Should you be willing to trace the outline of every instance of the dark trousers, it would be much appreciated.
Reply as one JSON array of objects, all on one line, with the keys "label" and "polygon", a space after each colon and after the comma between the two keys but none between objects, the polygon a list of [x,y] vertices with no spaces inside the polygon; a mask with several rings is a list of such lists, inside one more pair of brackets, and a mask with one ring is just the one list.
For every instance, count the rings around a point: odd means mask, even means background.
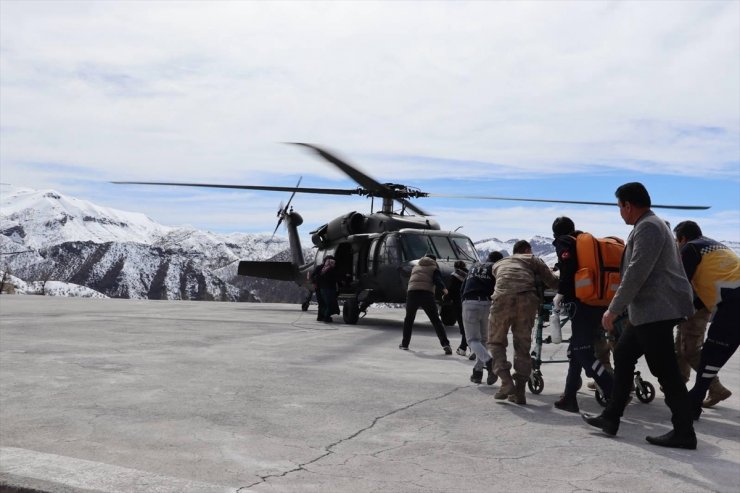
[{"label": "dark trousers", "polygon": [[594,343],[597,337],[600,337],[601,318],[606,309],[605,307],[593,307],[576,301],[571,308],[571,329],[572,333],[568,350],[570,359],[564,394],[568,397],[575,397],[581,382],[581,370],[583,369],[588,377],[594,379],[606,398],[612,394],[613,380],[612,376],[602,363],[595,356]]},{"label": "dark trousers", "polygon": [[457,323],[461,336],[461,341],[459,347],[464,350],[468,349],[468,345],[465,333],[462,308],[462,303],[453,305],[455,310],[455,314]]},{"label": "dark trousers", "polygon": [[690,392],[692,410],[697,411],[701,409],[701,404],[704,399],[712,381],[719,371],[735,352],[740,344],[740,288],[736,288],[728,293],[723,292],[723,301],[719,303],[707,333],[707,337],[702,348],[699,366],[697,368],[695,385]]},{"label": "dark trousers", "polygon": [[678,319],[653,322],[636,326],[628,326],[619,339],[614,351],[614,382],[610,401],[603,414],[609,419],[618,420],[623,414],[632,388],[634,372],[637,360],[644,355],[651,373],[656,376],[665,396],[665,403],[671,409],[673,427],[679,434],[693,429],[693,418],[690,411],[688,393],[679,370],[674,350],[673,329]]},{"label": "dark trousers", "polygon": [[336,288],[320,288],[320,295],[322,299],[323,303],[323,311],[319,312],[325,321],[326,320],[330,319],[333,314],[337,314],[339,313],[338,309],[337,292]]},{"label": "dark trousers", "polygon": [[442,346],[447,346],[450,344],[445,330],[438,313],[433,293],[421,290],[412,290],[407,292],[406,311],[406,315],[404,321],[402,342],[401,345],[405,347],[409,345],[412,333],[412,329],[418,309],[422,308],[431,322],[439,339]]}]

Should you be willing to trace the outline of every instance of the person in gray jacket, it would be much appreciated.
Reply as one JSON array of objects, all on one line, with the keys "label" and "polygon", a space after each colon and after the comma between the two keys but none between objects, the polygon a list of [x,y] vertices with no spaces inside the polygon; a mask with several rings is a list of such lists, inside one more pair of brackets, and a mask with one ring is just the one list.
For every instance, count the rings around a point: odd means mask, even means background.
[{"label": "person in gray jacket", "polygon": [[629,321],[614,350],[614,382],[610,401],[605,410],[598,416],[583,414],[583,418],[589,425],[599,428],[609,435],[616,435],[622,415],[630,397],[635,366],[638,358],[644,355],[650,370],[658,379],[665,395],[665,401],[672,413],[673,430],[663,435],[645,437],[649,443],[666,447],[695,449],[697,444],[687,390],[680,372],[673,346],[673,326],[693,313],[692,288],[686,276],[670,229],[665,222],[652,212],[650,196],[642,183],[632,182],[620,186],[616,192],[620,213],[626,224],[635,226],[628,237],[621,265],[621,283],[602,320],[603,327],[612,333],[615,320],[626,311]]}]

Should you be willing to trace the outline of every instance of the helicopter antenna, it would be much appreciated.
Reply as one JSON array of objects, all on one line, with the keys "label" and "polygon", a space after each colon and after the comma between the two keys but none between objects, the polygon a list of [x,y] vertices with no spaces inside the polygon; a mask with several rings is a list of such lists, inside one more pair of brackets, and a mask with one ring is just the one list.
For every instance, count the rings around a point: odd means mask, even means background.
[{"label": "helicopter antenna", "polygon": [[457,227],[454,231],[455,232],[456,232],[464,226],[461,225]]}]

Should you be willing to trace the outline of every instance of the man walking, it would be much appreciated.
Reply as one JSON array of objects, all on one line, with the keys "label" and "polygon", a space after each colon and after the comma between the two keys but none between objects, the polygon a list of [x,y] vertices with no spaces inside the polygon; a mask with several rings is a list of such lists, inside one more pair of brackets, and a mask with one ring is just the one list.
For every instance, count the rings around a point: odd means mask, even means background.
[{"label": "man walking", "polygon": [[[687,360],[696,371],[696,383],[689,393],[693,416],[696,420],[700,417],[702,407],[709,407],[730,396],[731,392],[722,386],[717,376],[718,372],[735,351],[740,343],[740,273],[740,260],[736,254],[723,244],[703,236],[699,225],[692,221],[683,221],[673,229],[680,248],[683,265],[696,294],[695,305],[701,305],[698,312],[705,312],[699,317],[700,323],[686,329],[679,325],[679,333],[693,329],[694,338],[684,336],[685,348],[691,355]],[[713,316],[707,338],[702,347],[706,322],[712,312]],[[710,398],[701,403],[708,390]],[[697,345],[702,349],[698,355]]]},{"label": "man walking", "polygon": [[492,385],[497,379],[492,367],[492,358],[485,346],[487,340],[491,299],[495,286],[495,280],[492,273],[492,268],[495,262],[502,259],[503,255],[497,251],[491,251],[488,256],[486,262],[474,264],[470,269],[461,288],[462,307],[464,323],[465,337],[472,353],[476,356],[476,361],[470,380],[474,383],[482,383],[483,367],[488,370],[487,384]]},{"label": "man walking", "polygon": [[555,219],[552,226],[560,276],[558,293],[562,298],[561,306],[566,307],[570,314],[572,334],[569,345],[569,365],[564,392],[561,398],[553,404],[556,408],[575,413],[580,412],[576,396],[581,383],[581,370],[584,369],[588,377],[593,378],[604,396],[608,398],[612,390],[612,375],[595,356],[594,344],[599,335],[602,317],[606,309],[605,307],[591,306],[584,303],[576,297],[576,284],[575,277],[578,265],[576,242],[581,232],[576,230],[574,223],[569,217],[562,216]]},{"label": "man walking", "polygon": [[[526,240],[520,240],[513,246],[513,255],[495,263],[492,270],[495,281],[495,286],[490,313],[488,345],[494,359],[493,368],[494,372],[501,380],[501,386],[498,392],[494,395],[494,399],[507,399],[521,405],[526,404],[525,387],[530,375],[532,366],[530,354],[532,330],[537,311],[541,301],[538,292],[541,282],[554,289],[558,287],[558,280],[542,260],[532,255],[531,245]],[[510,327],[512,332],[514,351],[513,365],[515,372],[513,379],[510,371],[512,364],[506,359],[506,350],[508,343],[508,334]]]},{"label": "man walking", "polygon": [[621,265],[621,282],[614,297],[602,318],[602,324],[609,332],[613,331],[616,318],[627,311],[630,323],[621,336],[614,351],[615,373],[611,399],[605,410],[598,416],[582,415],[586,422],[610,435],[616,435],[632,386],[634,369],[638,358],[644,355],[651,372],[657,377],[665,395],[665,401],[672,413],[673,430],[663,435],[645,437],[649,443],[666,447],[696,449],[696,440],[687,391],[680,374],[673,346],[673,327],[681,320],[693,313],[691,287],[683,270],[671,232],[666,223],[651,211],[651,198],[642,183],[632,182],[620,186],[615,193],[621,216],[626,224],[635,226],[628,238]]}]

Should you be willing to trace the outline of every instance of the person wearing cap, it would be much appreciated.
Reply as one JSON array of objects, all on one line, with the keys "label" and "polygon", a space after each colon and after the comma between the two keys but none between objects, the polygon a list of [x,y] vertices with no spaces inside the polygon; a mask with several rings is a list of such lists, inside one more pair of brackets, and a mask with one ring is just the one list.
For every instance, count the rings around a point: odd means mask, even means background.
[{"label": "person wearing cap", "polygon": [[431,322],[446,355],[453,354],[443,324],[439,316],[435,299],[435,289],[439,288],[446,296],[448,291],[444,284],[443,279],[434,255],[429,254],[420,259],[413,268],[408,283],[406,307],[406,315],[404,320],[402,341],[398,348],[408,350],[412,333],[412,329],[418,309],[422,308]]}]

